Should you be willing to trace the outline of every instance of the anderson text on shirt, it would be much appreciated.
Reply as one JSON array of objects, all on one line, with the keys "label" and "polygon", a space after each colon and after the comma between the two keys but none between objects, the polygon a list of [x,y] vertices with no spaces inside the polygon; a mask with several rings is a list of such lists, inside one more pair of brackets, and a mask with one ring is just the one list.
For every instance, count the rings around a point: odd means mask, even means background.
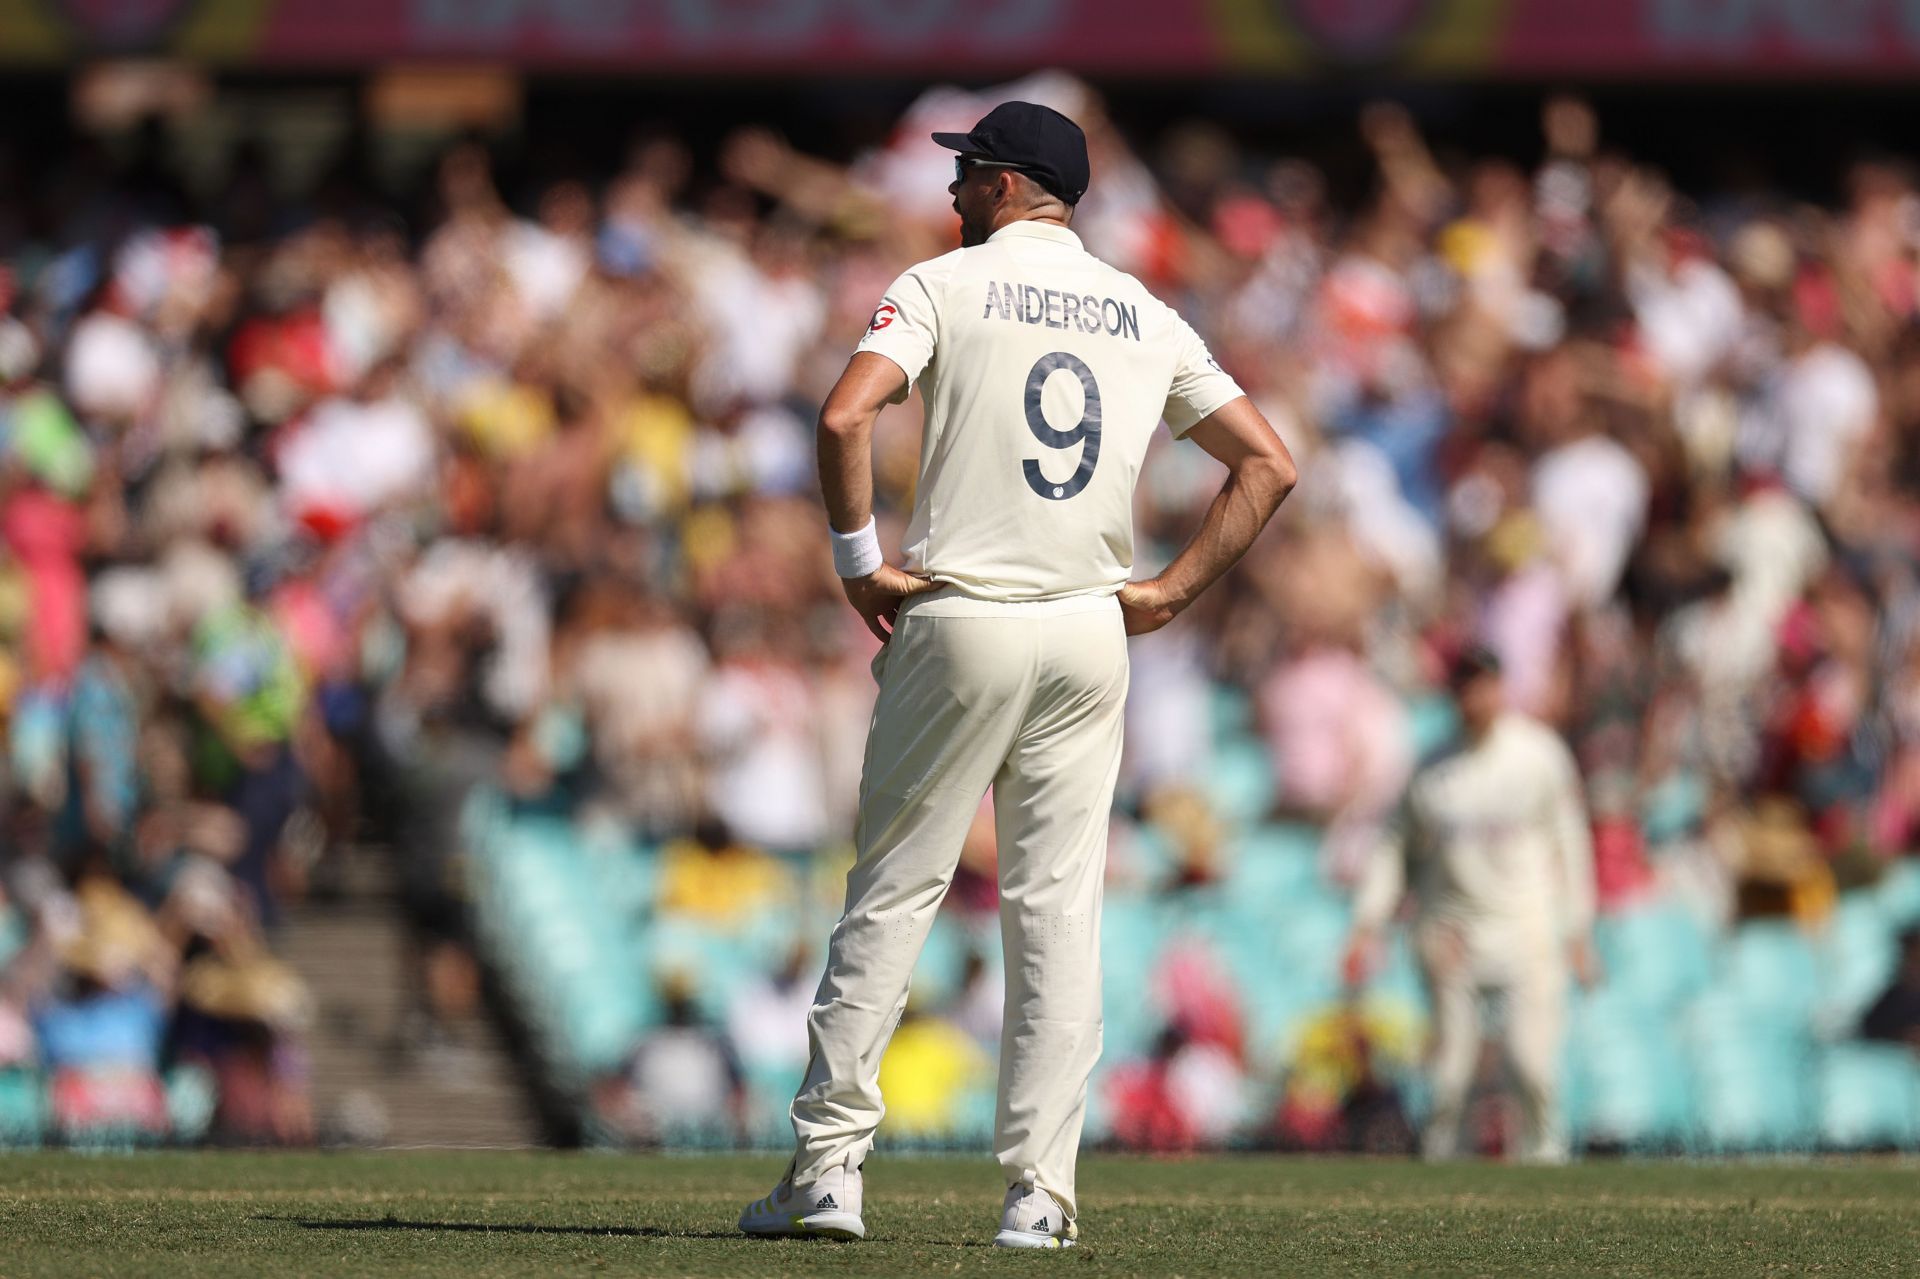
[{"label": "anderson text on shirt", "polygon": [[1071,329],[1090,334],[1099,333],[1141,341],[1141,334],[1136,306],[1108,298],[1006,282],[988,281],[986,287],[986,300],[982,318],[990,318],[1060,329]]}]

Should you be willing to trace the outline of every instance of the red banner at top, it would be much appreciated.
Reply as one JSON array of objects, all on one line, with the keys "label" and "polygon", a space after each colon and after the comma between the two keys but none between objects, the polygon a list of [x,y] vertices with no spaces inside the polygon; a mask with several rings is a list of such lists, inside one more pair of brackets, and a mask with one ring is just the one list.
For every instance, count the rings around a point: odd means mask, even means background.
[{"label": "red banner at top", "polygon": [[1226,70],[1294,74],[1356,68],[1406,75],[1722,77],[1726,76],[1903,75],[1920,68],[1920,0],[0,0],[0,61],[57,63],[119,53],[176,56],[221,65],[346,68],[402,61],[490,61],[540,69],[899,74],[982,73],[1055,66],[1085,71],[1199,74]]}]

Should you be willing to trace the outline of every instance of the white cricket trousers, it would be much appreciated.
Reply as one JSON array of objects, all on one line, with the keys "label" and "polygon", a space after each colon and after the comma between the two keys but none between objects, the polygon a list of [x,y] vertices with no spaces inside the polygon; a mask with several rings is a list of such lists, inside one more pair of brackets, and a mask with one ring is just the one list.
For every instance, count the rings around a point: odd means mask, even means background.
[{"label": "white cricket trousers", "polygon": [[1417,942],[1434,1013],[1429,1057],[1432,1108],[1422,1134],[1422,1155],[1432,1161],[1457,1157],[1464,1108],[1476,1073],[1486,1032],[1480,1015],[1484,995],[1503,999],[1505,1016],[1501,1039],[1519,1113],[1519,1134],[1510,1157],[1524,1163],[1561,1163],[1569,1154],[1558,1089],[1568,981],[1568,967],[1553,949],[1545,946],[1498,947],[1509,952],[1494,962],[1440,954],[1444,943],[1438,930],[1424,929]]},{"label": "white cricket trousers", "polygon": [[988,787],[994,793],[1006,990],[994,1147],[1009,1185],[1024,1179],[1051,1193],[1071,1219],[1075,1214],[1074,1180],[1088,1081],[1101,1048],[1102,1016],[1098,937],[1109,813],[1120,757],[1129,665],[1121,611],[1110,595],[1008,605],[976,601],[949,589],[908,600],[874,668],[880,686],[866,750],[856,842],[844,913],[832,934],[826,970],[808,1018],[812,1057],[791,1111],[797,1142],[792,1181],[804,1186],[832,1167],[863,1160],[885,1111],[877,1082],[882,1055],[906,1005],[910,975],[955,871],[964,838]]}]

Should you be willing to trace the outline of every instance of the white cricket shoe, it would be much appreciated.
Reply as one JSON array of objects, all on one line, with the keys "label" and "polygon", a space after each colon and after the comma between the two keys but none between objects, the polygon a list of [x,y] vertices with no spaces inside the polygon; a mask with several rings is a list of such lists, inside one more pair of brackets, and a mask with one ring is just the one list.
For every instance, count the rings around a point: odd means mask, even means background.
[{"label": "white cricket shoe", "polygon": [[1014,1183],[1007,1192],[1000,1229],[993,1242],[996,1247],[1032,1249],[1057,1249],[1075,1246],[1078,1233],[1077,1224],[1068,1219],[1058,1203],[1050,1194],[1027,1181]]},{"label": "white cricket shoe", "polygon": [[830,1169],[809,1187],[796,1187],[785,1177],[769,1195],[747,1205],[738,1221],[738,1228],[747,1235],[774,1237],[822,1237],[846,1240],[864,1239],[865,1231],[861,1216],[863,1188],[860,1168],[844,1166]]}]

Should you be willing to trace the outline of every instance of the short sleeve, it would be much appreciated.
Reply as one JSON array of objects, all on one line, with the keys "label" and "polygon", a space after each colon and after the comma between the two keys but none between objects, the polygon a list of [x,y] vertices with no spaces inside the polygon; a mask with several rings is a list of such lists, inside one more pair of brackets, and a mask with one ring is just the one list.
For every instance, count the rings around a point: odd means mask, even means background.
[{"label": "short sleeve", "polygon": [[927,262],[906,271],[890,287],[878,305],[856,350],[884,355],[898,365],[906,375],[907,383],[896,402],[903,401],[932,358],[938,336],[939,296],[938,281]]},{"label": "short sleeve", "polygon": [[1175,316],[1174,340],[1178,348],[1164,416],[1176,437],[1183,437],[1200,421],[1244,393],[1235,380],[1223,371],[1195,330],[1184,320]]}]

